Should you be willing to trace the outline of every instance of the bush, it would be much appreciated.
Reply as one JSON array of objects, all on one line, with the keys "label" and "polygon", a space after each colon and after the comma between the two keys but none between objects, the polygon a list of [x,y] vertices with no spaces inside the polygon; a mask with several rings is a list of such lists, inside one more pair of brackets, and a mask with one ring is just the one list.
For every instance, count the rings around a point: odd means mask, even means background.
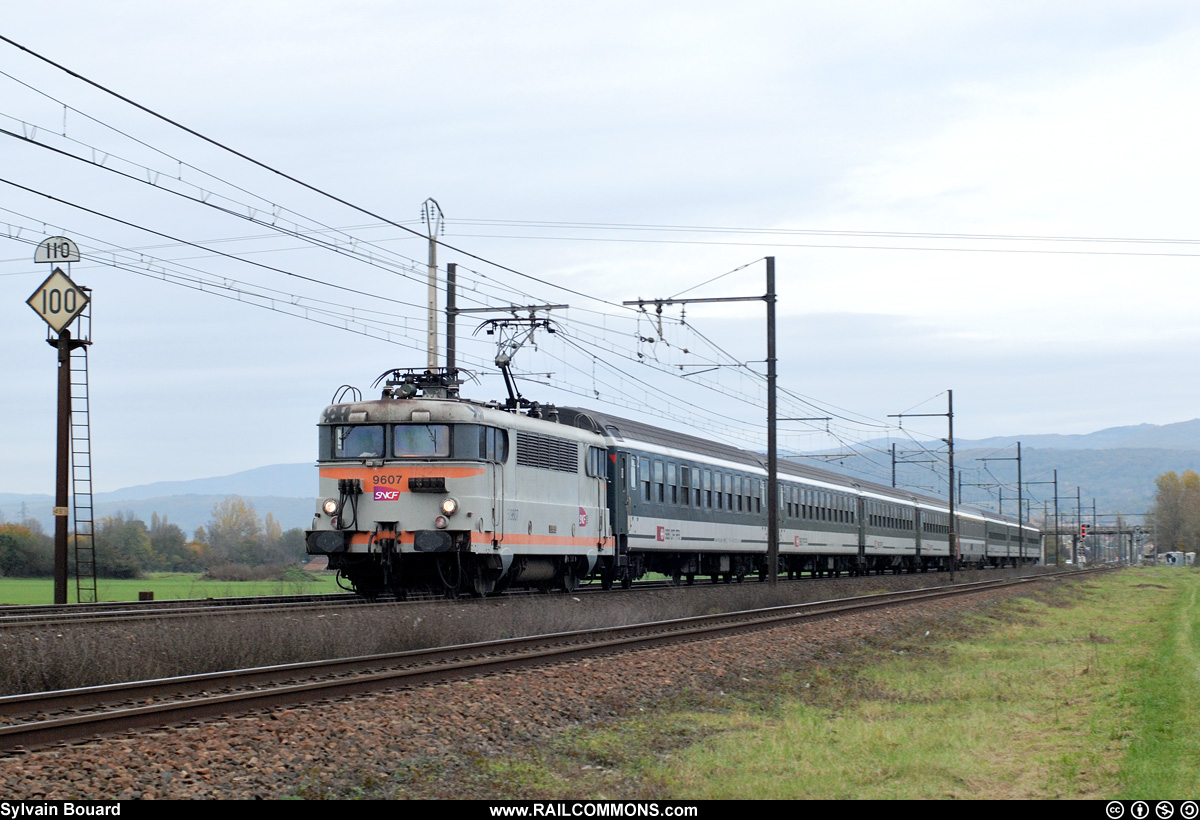
[{"label": "bush", "polygon": [[256,581],[279,580],[291,580],[287,575],[287,568],[281,565],[269,565],[251,566],[235,563],[225,563],[212,566],[206,571],[203,577],[208,580],[223,581]]}]

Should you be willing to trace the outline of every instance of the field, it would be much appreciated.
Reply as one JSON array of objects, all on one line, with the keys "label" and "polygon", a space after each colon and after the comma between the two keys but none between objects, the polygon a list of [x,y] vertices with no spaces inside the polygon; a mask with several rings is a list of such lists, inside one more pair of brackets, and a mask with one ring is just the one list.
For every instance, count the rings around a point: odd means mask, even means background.
[{"label": "field", "polygon": [[757,680],[732,696],[730,709],[691,708],[688,693],[680,692],[678,702],[607,728],[576,731],[527,759],[486,763],[491,775],[526,781],[515,790],[524,796],[552,797],[632,793],[682,799],[1085,799],[1194,798],[1200,791],[1200,713],[1195,695],[1200,684],[1200,571],[1168,568],[1132,569],[1011,601],[983,616],[966,619],[955,636],[932,643],[919,634],[902,643],[849,645],[837,665],[798,669],[770,681]]},{"label": "field", "polygon": [[[98,593],[100,601],[137,601],[141,592],[152,591],[156,600],[218,598],[247,596],[340,593],[332,573],[322,572],[297,575],[294,580],[237,582],[206,580],[199,574],[173,573],[154,573],[140,579],[98,579]],[[53,579],[0,578],[0,605],[19,604],[52,604],[54,596]],[[75,603],[76,595],[74,580],[70,579],[68,586],[68,600]]]}]

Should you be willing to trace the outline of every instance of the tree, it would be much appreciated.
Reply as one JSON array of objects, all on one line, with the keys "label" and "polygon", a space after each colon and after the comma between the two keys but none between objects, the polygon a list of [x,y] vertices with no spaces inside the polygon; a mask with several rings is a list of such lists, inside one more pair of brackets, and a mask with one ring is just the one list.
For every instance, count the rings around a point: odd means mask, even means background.
[{"label": "tree", "polygon": [[247,504],[240,496],[228,496],[214,506],[208,530],[208,542],[215,558],[221,561],[251,565],[264,563],[262,552],[263,530],[262,523],[251,504]]},{"label": "tree", "polygon": [[186,537],[181,528],[169,522],[164,515],[161,519],[157,513],[153,513],[149,533],[155,568],[173,571],[196,571],[202,569],[203,565],[197,561],[195,553],[189,549]]},{"label": "tree", "polygon": [[134,517],[133,512],[120,512],[115,515],[103,518],[95,532],[95,541],[97,572],[100,576],[122,578],[137,578],[144,570],[153,566],[153,551],[149,533],[144,522]]},{"label": "tree", "polygon": [[1187,470],[1181,476],[1173,471],[1158,476],[1155,481],[1156,487],[1155,503],[1150,513],[1149,522],[1155,529],[1156,548],[1158,552],[1176,551],[1196,551],[1200,546],[1200,476],[1195,471]]},{"label": "tree", "polygon": [[53,541],[40,532],[40,528],[36,528],[20,524],[6,523],[0,525],[0,575],[30,577],[53,576]]},{"label": "tree", "polygon": [[276,549],[279,563],[302,563],[307,560],[307,556],[304,529],[298,528],[292,528],[283,532],[278,541]]}]

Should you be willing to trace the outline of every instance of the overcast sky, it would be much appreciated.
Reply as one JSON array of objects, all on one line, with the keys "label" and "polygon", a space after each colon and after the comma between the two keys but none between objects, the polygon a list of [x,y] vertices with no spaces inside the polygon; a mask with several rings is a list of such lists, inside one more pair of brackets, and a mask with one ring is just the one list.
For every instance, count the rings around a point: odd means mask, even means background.
[{"label": "overcast sky", "polygon": [[[43,323],[24,303],[50,270],[32,262],[35,243],[54,233],[76,238],[85,256],[69,273],[96,292],[91,371],[96,490],[313,459],[317,416],[342,383],[363,388],[388,367],[424,365],[425,240],[379,218],[422,232],[421,203],[433,196],[446,214],[439,263],[459,262],[464,305],[566,304],[556,336],[540,335],[516,357],[527,398],[590,406],[708,432],[747,447],[763,439],[763,380],[736,366],[680,377],[721,363],[766,370],[762,303],[667,310],[662,325],[620,306],[623,300],[672,296],[739,268],[687,296],[761,296],[767,255],[777,259],[782,414],[834,420],[785,424],[784,449],[836,448],[887,435],[888,413],[945,411],[945,389],[954,389],[956,437],[1088,432],[1109,426],[1191,420],[1200,405],[1196,202],[1200,64],[1200,7],[1188,2],[936,3],[687,3],[106,2],[49,1],[6,9],[2,35],[141,105],[364,210],[338,203],[162,122],[11,45],[0,42],[0,130],[0,195],[0,326],[4,387],[0,403],[0,492],[53,492],[55,361]],[[503,398],[492,337],[470,335],[482,317],[461,318],[463,358],[480,379],[463,390],[474,399]],[[945,436],[943,420],[905,422],[930,437]]]}]

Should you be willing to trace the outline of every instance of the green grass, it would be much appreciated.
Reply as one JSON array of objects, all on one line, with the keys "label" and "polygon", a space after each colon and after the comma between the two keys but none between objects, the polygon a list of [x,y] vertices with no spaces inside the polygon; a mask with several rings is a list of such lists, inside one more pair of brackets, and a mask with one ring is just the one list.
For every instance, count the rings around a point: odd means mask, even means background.
[{"label": "green grass", "polygon": [[580,796],[700,799],[922,799],[955,798],[1028,799],[1189,798],[1200,791],[1200,716],[1195,696],[1200,680],[1200,573],[1171,567],[1125,571],[1008,602],[982,616],[967,618],[944,643],[922,633],[848,649],[836,667],[810,663],[768,680],[756,681],[715,706],[699,692],[694,696],[704,709],[668,707],[604,729],[570,733],[551,749],[533,753],[533,761],[503,763],[507,776],[537,771],[515,790],[526,798]]},{"label": "green grass", "polygon": [[[141,591],[153,591],[155,600],[301,594],[338,593],[344,591],[337,587],[333,573],[312,574],[313,581],[263,581],[239,582],[204,580],[200,574],[174,573],[152,573],[141,579],[99,579],[97,584],[99,600],[104,601],[137,601]],[[52,604],[54,599],[53,579],[0,578],[0,604]],[[68,601],[76,602],[76,589],[74,579],[68,579]]]}]

